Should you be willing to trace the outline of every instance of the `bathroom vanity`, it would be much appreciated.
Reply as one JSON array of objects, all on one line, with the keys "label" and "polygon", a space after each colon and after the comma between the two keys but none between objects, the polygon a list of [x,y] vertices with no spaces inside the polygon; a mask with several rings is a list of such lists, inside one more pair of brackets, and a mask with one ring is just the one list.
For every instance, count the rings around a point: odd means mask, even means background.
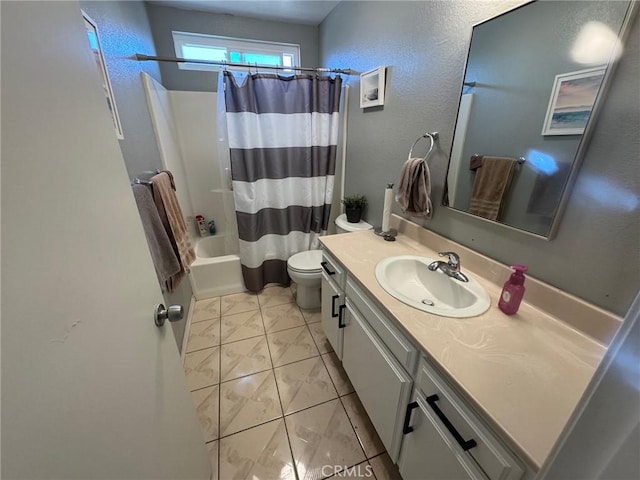
[{"label": "bathroom vanity", "polygon": [[[501,285],[509,273],[509,268],[394,215],[393,224],[400,232],[396,242],[388,242],[370,232],[323,237],[322,326],[387,450],[405,480],[437,478],[519,479],[533,478],[549,454],[605,352],[606,346],[621,323],[620,318],[531,278],[526,281],[527,292],[519,313],[507,317],[496,307]],[[450,318],[424,312],[399,301],[384,290],[375,279],[375,266],[386,258],[401,255],[420,255],[434,259],[440,251],[455,251],[460,255],[463,271],[482,284],[491,297],[491,306],[484,314],[468,318]]]}]

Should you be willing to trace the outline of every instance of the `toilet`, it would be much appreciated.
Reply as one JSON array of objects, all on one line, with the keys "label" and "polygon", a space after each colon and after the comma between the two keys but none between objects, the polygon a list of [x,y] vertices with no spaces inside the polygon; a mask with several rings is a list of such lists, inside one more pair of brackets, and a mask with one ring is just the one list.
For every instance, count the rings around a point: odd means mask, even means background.
[{"label": "toilet", "polygon": [[[320,264],[322,260],[322,250],[310,250],[297,253],[291,256],[287,262],[287,270],[290,277],[297,285],[296,303],[300,308],[307,309],[316,309],[321,307],[321,290],[322,268]],[[341,214],[335,221],[337,233],[346,233],[367,230],[374,228],[366,222],[362,221],[358,223],[349,223],[346,218],[346,214]]]}]

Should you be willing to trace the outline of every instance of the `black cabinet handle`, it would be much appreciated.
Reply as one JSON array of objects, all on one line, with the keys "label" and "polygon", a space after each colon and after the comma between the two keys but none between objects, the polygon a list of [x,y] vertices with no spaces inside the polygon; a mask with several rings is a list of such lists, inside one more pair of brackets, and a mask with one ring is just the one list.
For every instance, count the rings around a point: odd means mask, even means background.
[{"label": "black cabinet handle", "polygon": [[334,318],[338,317],[338,313],[335,310],[336,305],[335,302],[340,296],[341,295],[334,295],[333,294],[332,299],[331,317]]},{"label": "black cabinet handle", "polygon": [[417,402],[415,401],[408,404],[406,410],[403,427],[403,434],[407,434],[414,431],[414,427],[410,426],[411,416],[412,411],[419,406]]},{"label": "black cabinet handle", "polygon": [[339,309],[338,320],[338,328],[345,328],[346,325],[344,324],[343,317],[343,313],[346,307],[346,305],[340,305]]},{"label": "black cabinet handle", "polygon": [[337,273],[334,271],[329,270],[328,266],[327,268],[327,263],[329,262],[324,261],[320,263],[322,267],[328,275],[333,275]]},{"label": "black cabinet handle", "polygon": [[436,403],[439,399],[438,395],[434,394],[426,397],[426,401],[436,414],[464,451],[467,451],[478,445],[474,439],[464,440],[463,438],[456,429],[443,412],[441,411]]}]

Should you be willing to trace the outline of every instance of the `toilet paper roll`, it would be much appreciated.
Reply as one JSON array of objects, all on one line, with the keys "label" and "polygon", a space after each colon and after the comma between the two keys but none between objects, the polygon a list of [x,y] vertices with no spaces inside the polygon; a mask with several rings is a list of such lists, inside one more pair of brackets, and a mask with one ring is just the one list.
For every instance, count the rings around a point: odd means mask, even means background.
[{"label": "toilet paper roll", "polygon": [[392,205],[393,195],[393,184],[388,184],[385,190],[384,199],[383,213],[382,218],[382,224],[381,228],[382,232],[388,232],[390,229],[390,221]]}]

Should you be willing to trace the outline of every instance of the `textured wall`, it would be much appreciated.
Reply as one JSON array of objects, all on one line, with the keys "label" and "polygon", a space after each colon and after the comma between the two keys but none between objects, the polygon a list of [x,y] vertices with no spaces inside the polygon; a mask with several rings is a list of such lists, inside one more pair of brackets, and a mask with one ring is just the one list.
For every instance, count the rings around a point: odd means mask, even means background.
[{"label": "textured wall", "polygon": [[[171,31],[180,31],[268,41],[300,44],[301,66],[314,67],[318,65],[318,28],[314,26],[302,25],[254,19],[252,18],[187,10],[148,4],[147,9],[157,51],[160,56],[176,57]],[[160,67],[164,86],[170,90],[203,91],[217,91],[217,72],[181,70],[173,63],[162,63]]]},{"label": "textured wall", "polygon": [[[640,140],[637,133],[640,129],[640,49],[638,20],[634,23],[626,50],[615,74],[605,107],[601,112],[557,234],[550,242],[471,217],[440,206],[467,51],[472,25],[523,2],[507,0],[491,2],[453,1],[443,2],[421,1],[341,2],[320,26],[320,59],[324,65],[350,67],[361,72],[382,65],[388,66],[385,106],[364,110],[359,109],[358,77],[349,77],[355,93],[350,97],[347,151],[346,194],[363,193],[370,200],[366,220],[375,225],[380,225],[384,187],[387,182],[397,182],[401,167],[415,138],[425,131],[439,131],[441,152],[431,157],[434,215],[433,220],[421,222],[425,227],[507,264],[525,263],[533,276],[619,314],[626,312],[640,286],[640,263],[639,164]],[[397,204],[393,212],[400,213]]]},{"label": "textured wall", "polygon": [[129,59],[135,53],[155,54],[155,50],[144,3],[136,1],[119,2],[99,1],[85,1],[80,3],[81,7],[98,25],[100,40],[124,134],[124,140],[119,141],[129,175],[132,179],[140,172],[161,168],[161,162],[147,106],[140,73],[144,71],[156,79],[160,81],[160,70],[155,62],[142,63]]}]

